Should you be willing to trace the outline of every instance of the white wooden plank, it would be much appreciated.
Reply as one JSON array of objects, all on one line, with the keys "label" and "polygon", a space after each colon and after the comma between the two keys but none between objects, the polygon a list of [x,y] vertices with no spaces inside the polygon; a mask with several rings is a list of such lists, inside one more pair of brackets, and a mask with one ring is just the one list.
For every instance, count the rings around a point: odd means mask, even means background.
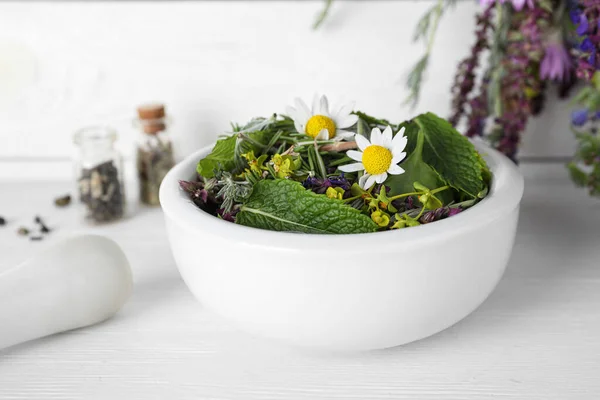
[{"label": "white wooden plank", "polygon": [[[516,245],[507,273],[492,296],[473,315],[438,335],[400,348],[361,354],[317,354],[281,346],[239,333],[198,305],[180,280],[166,242],[160,210],[140,209],[124,222],[94,229],[81,225],[75,209],[57,210],[52,204],[52,197],[69,189],[69,183],[0,183],[0,213],[9,218],[9,225],[0,229],[0,271],[60,237],[77,231],[94,231],[110,236],[122,245],[133,266],[135,285],[133,298],[116,318],[100,325],[53,337],[0,352],[0,399],[239,399],[250,400],[281,399],[421,399],[430,400],[461,399],[528,399],[537,400],[596,399],[600,389],[600,303],[597,232],[600,221],[597,201],[573,189],[562,166],[525,166],[526,188]],[[47,242],[30,242],[13,234],[18,225],[28,223],[35,213],[41,213],[56,230]],[[199,244],[199,258],[205,249]]]}]

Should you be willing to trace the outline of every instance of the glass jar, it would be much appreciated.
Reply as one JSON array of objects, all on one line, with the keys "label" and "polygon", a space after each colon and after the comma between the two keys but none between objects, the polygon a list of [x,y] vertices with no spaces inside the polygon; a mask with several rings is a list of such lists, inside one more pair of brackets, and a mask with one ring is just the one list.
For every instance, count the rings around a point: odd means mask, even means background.
[{"label": "glass jar", "polygon": [[84,206],[86,219],[96,223],[103,223],[117,220],[123,217],[125,212],[125,201],[123,179],[123,168],[122,157],[114,147],[117,135],[113,129],[101,126],[83,128],[74,134],[74,142],[79,148],[78,157],[75,164],[79,199]]},{"label": "glass jar", "polygon": [[140,201],[144,204],[154,206],[159,205],[159,190],[161,182],[167,173],[174,165],[174,159],[172,142],[168,130],[168,118],[166,117],[164,104],[149,104],[137,107],[138,119],[134,122],[140,131],[137,147],[137,170],[140,188]]}]

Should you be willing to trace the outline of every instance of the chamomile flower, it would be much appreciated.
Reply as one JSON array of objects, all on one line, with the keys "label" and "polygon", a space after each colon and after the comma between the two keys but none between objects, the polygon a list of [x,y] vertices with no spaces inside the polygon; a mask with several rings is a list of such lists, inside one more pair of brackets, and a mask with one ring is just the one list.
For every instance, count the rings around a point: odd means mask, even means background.
[{"label": "chamomile flower", "polygon": [[354,104],[352,103],[342,106],[339,110],[330,113],[328,100],[326,96],[315,96],[312,105],[312,110],[299,98],[295,98],[295,108],[288,106],[286,109],[287,114],[293,119],[296,129],[299,133],[303,133],[318,140],[342,140],[351,138],[355,133],[343,130],[354,125],[358,120],[358,116],[351,114]]},{"label": "chamomile flower", "polygon": [[388,126],[383,133],[377,128],[373,128],[370,138],[370,141],[360,134],[355,134],[355,140],[360,151],[351,150],[347,152],[347,156],[358,162],[338,167],[341,171],[348,172],[364,171],[365,173],[359,178],[359,186],[365,190],[368,189],[376,183],[381,184],[387,179],[388,174],[395,175],[400,175],[406,171],[397,164],[405,159],[406,155],[405,149],[407,144],[407,139],[404,135],[404,127],[392,138],[392,128]]}]

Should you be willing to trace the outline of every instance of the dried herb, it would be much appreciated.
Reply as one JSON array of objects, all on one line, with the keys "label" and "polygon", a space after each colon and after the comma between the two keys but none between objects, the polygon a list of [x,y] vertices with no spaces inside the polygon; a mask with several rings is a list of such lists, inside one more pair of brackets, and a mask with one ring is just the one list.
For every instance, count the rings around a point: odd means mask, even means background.
[{"label": "dried herb", "polygon": [[142,203],[150,205],[159,205],[159,191],[160,185],[167,173],[174,165],[173,149],[170,142],[163,143],[159,138],[150,138],[156,140],[148,140],[144,146],[139,146],[137,150],[137,168],[140,187],[140,199]]},{"label": "dried herb", "polygon": [[61,196],[57,198],[54,200],[54,204],[58,207],[64,207],[68,206],[71,202],[71,197],[68,193],[67,195]]},{"label": "dried herb", "polygon": [[86,168],[82,169],[78,184],[79,182],[80,199],[86,208],[88,218],[96,222],[107,222],[116,220],[122,217],[124,213],[125,200],[121,181],[119,177],[119,172],[113,161],[109,161],[90,168]]}]

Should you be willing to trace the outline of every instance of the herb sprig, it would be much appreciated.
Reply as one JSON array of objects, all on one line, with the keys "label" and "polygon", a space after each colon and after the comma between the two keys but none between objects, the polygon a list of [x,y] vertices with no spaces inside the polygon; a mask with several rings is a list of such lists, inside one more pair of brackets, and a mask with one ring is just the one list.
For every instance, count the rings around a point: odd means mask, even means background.
[{"label": "herb sprig", "polygon": [[[233,133],[218,140],[211,153],[199,161],[197,180],[181,182],[181,187],[201,209],[222,219],[257,228],[308,233],[362,233],[411,227],[450,217],[474,205],[486,195],[491,175],[487,166],[472,144],[446,121],[429,112],[397,125],[356,110],[347,117],[357,122],[349,129],[355,140],[341,141],[334,136],[310,136],[310,118],[303,133],[298,131],[299,124],[289,116],[275,114],[268,118],[255,118],[244,126],[233,125]],[[326,117],[316,114],[316,122]],[[363,162],[355,164],[360,154]]]}]

